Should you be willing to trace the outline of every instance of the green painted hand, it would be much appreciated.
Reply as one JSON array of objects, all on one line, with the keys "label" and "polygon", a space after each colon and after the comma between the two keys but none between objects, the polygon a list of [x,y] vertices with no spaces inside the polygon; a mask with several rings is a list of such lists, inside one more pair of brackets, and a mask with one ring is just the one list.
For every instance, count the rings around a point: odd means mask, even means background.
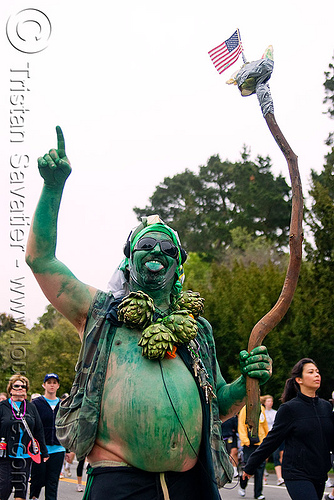
[{"label": "green painted hand", "polygon": [[62,188],[71,172],[71,167],[65,151],[65,142],[62,130],[59,126],[56,127],[57,137],[57,149],[51,149],[48,154],[46,154],[42,157],[38,158],[38,166],[40,174],[44,180],[46,186],[54,188],[58,187]]},{"label": "green painted hand", "polygon": [[245,350],[241,351],[239,355],[239,359],[241,371],[243,375],[258,379],[260,384],[261,385],[268,381],[272,373],[272,361],[265,346],[260,346],[255,348],[249,353]]}]

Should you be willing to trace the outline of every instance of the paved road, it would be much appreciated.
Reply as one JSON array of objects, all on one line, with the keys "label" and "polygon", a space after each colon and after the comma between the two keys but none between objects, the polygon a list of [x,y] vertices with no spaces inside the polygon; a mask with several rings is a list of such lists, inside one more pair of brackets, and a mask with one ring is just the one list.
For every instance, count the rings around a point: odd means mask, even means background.
[{"label": "paved road", "polygon": [[[266,500],[284,500],[291,499],[287,493],[285,486],[276,486],[276,475],[271,472],[267,478],[266,484],[263,487],[263,493],[265,496]],[[220,493],[223,500],[235,500],[237,499],[242,500],[238,493],[238,484],[235,482],[230,485],[226,485],[226,488],[221,489]],[[248,483],[246,490],[245,500],[254,498],[254,483],[252,478]],[[234,486],[236,488],[228,490],[227,488],[230,488]]]},{"label": "paved road", "polygon": [[[291,500],[288,494],[285,486],[276,486],[276,475],[271,472],[267,478],[267,484],[264,484],[263,490],[266,500]],[[238,485],[234,489],[228,490],[224,488],[220,490],[221,496],[223,500],[242,500],[238,493]],[[254,499],[254,486],[253,479],[251,479],[248,484],[246,491],[246,496],[242,497],[246,500]],[[331,488],[326,487],[324,493],[331,493]],[[334,477],[331,477],[332,484],[334,481]],[[226,485],[229,487],[234,486],[233,482],[232,485]]]},{"label": "paved road", "polygon": [[[59,480],[58,500],[81,500],[83,495],[84,494],[76,491],[76,463],[71,465],[72,477]],[[285,486],[276,486],[276,474],[270,473],[267,479],[267,484],[264,485],[263,490],[266,500],[291,500],[286,490]],[[223,500],[242,500],[238,493],[238,484],[235,482],[220,490],[221,496]],[[251,479],[246,489],[246,493],[245,500],[254,499],[253,480]],[[44,489],[43,489],[39,500],[45,500]],[[326,488],[324,493],[329,493],[332,489]],[[85,483],[86,477],[84,470],[83,482]],[[10,500],[14,498],[12,494]],[[331,479],[334,483],[334,478]],[[234,488],[232,489],[226,489],[228,488]],[[108,499],[100,499],[104,500]]]}]

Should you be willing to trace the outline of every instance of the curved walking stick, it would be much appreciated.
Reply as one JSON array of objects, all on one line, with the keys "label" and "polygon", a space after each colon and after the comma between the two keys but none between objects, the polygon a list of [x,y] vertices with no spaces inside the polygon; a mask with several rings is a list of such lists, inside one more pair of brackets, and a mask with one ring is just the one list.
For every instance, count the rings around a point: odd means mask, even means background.
[{"label": "curved walking stick", "polygon": [[[303,209],[303,198],[297,158],[285,138],[277,124],[273,113],[266,113],[265,119],[272,134],[285,157],[288,165],[292,189],[292,206],[290,226],[289,244],[290,250],[290,257],[285,279],[281,293],[275,305],[254,327],[250,335],[248,346],[248,353],[255,347],[261,345],[266,335],[279,323],[286,313],[291,303],[297,284],[301,264],[302,254],[302,245],[303,235],[302,231]],[[253,378],[247,377],[246,387],[247,391],[247,423],[252,435],[256,436],[257,434],[260,410],[259,393],[259,381]]]},{"label": "curved walking stick", "polygon": [[[273,69],[272,47],[269,47],[261,60],[245,64],[236,77],[239,89],[242,95],[246,96],[256,92],[264,117],[271,132],[283,154],[288,164],[292,190],[292,207],[290,225],[289,245],[290,249],[290,257],[285,279],[281,293],[275,305],[254,327],[250,335],[248,346],[248,352],[262,344],[265,337],[280,321],[286,313],[291,303],[296,288],[300,270],[302,255],[302,245],[303,235],[302,231],[303,211],[303,197],[297,157],[289,145],[275,120],[273,104],[268,83]],[[259,383],[257,379],[247,377],[246,384],[246,400],[247,412],[246,421],[252,436],[257,437],[260,411],[259,390]]]}]

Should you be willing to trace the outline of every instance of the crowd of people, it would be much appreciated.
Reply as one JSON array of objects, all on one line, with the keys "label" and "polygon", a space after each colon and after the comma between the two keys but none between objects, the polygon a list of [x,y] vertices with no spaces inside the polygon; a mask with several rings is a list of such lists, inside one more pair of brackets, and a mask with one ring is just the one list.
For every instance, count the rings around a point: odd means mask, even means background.
[{"label": "crowd of people", "polygon": [[[0,500],[8,500],[13,490],[15,500],[25,500],[29,494],[29,499],[37,500],[43,487],[45,490],[45,500],[57,500],[59,479],[64,478],[63,468],[70,475],[70,466],[75,457],[74,452],[68,452],[59,442],[56,435],[55,420],[61,398],[56,395],[59,388],[59,376],[55,373],[47,373],[44,378],[43,384],[44,394],[34,393],[28,398],[29,381],[26,376],[19,374],[13,375],[9,380],[6,393],[0,393],[0,432],[1,436],[0,453]],[[85,460],[80,460],[77,467],[77,492],[83,492],[82,475]]]}]

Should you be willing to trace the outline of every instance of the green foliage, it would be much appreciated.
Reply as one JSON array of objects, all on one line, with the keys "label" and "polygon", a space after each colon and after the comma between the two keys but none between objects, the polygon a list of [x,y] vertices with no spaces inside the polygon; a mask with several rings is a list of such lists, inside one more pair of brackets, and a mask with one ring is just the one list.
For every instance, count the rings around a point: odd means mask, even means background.
[{"label": "green foliage", "polygon": [[326,163],[320,175],[313,170],[311,176],[312,182],[311,189],[309,193],[313,199],[311,208],[308,212],[307,217],[307,221],[312,232],[314,240],[315,247],[308,245],[307,249],[309,258],[315,265],[315,272],[322,276],[324,270],[332,276],[334,276],[334,147],[326,157]]},{"label": "green foliage", "polygon": [[325,78],[326,78],[324,83],[325,93],[324,103],[326,104],[327,102],[328,106],[326,113],[332,118],[334,117],[334,67],[332,63],[330,63],[329,66],[329,71],[325,72]]},{"label": "green foliage", "polygon": [[35,326],[27,336],[31,341],[30,347],[27,351],[27,374],[31,383],[32,392],[39,392],[43,391],[41,385],[43,382],[45,374],[49,372],[54,372],[58,374],[60,378],[60,387],[58,395],[70,391],[75,373],[75,366],[78,356],[81,344],[77,331],[69,321],[56,311],[52,311],[53,306],[48,306],[46,315],[54,318],[53,328],[43,328],[43,322],[49,323],[44,314],[40,319],[40,323]]},{"label": "green foliage", "polygon": [[50,303],[46,308],[46,312],[40,317],[38,319],[39,323],[34,327],[35,329],[34,331],[39,328],[46,329],[51,329],[55,327],[55,326],[63,317]]},{"label": "green foliage", "polygon": [[263,236],[255,237],[249,233],[245,228],[237,227],[231,230],[231,244],[224,254],[222,261],[230,266],[236,260],[246,266],[254,263],[261,267],[269,262],[276,263],[279,267],[286,268],[287,262],[288,262],[287,255],[277,249],[268,239]]},{"label": "green foliage", "polygon": [[1,313],[0,316],[0,332],[1,334],[12,329],[14,322],[14,318],[10,315],[6,315],[5,313]]},{"label": "green foliage", "polygon": [[[10,364],[9,351],[8,346],[10,346],[10,332],[14,325],[14,320],[12,316],[1,312],[0,317],[0,362],[2,379],[6,379],[6,375],[10,375]],[[0,392],[4,392],[6,383],[3,383],[3,388],[0,388]]]},{"label": "green foliage", "polygon": [[150,204],[142,209],[137,207],[133,209],[138,217],[152,213],[158,213],[164,221],[180,232],[184,246],[188,251],[202,253],[210,257],[221,258],[223,252],[232,242],[231,230],[239,227],[243,228],[253,237],[262,235],[277,246],[282,247],[287,243],[291,204],[289,187],[282,176],[274,177],[271,171],[270,157],[263,158],[258,156],[255,162],[249,161],[249,156],[244,148],[241,162],[232,163],[227,160],[222,162],[218,155],[210,158],[206,166],[201,166],[198,175],[188,170],[172,177],[168,177],[158,186],[150,199]]},{"label": "green foliage", "polygon": [[[6,389],[7,381],[11,375],[19,371],[28,377],[30,384],[29,394],[36,392],[43,393],[42,383],[47,372],[56,372],[60,378],[60,387],[58,395],[70,391],[74,377],[76,363],[81,344],[76,329],[59,313],[49,304],[44,315],[39,318],[39,322],[30,330],[21,323],[15,323],[11,317],[4,314],[0,315],[1,324],[0,351],[2,391]],[[24,355],[20,361],[16,361],[17,354],[22,353],[24,351]],[[19,351],[16,353],[14,349],[18,346]]]},{"label": "green foliage", "polygon": [[[286,269],[280,265],[269,261],[261,266],[254,264],[246,265],[236,259],[232,265],[224,263],[205,263],[205,273],[203,268],[198,272],[198,257],[191,254],[187,263],[185,287],[199,291],[205,299],[205,310],[204,315],[212,325],[215,337],[218,359],[224,378],[229,382],[240,375],[238,356],[240,351],[247,348],[249,336],[254,326],[275,304],[280,294],[285,277]],[[273,376],[262,388],[262,393],[273,394],[277,408],[287,378],[294,364],[303,357],[313,357],[319,364],[323,377],[321,395],[327,399],[331,396],[333,378],[332,365],[323,362],[326,347],[331,346],[331,342],[322,343],[312,325],[312,321],[317,303],[312,291],[313,276],[311,266],[307,263],[303,263],[298,286],[291,306],[286,315],[273,331],[268,334],[264,342],[273,360]]]},{"label": "green foliage", "polygon": [[14,320],[13,316],[2,313],[0,316],[1,320],[0,337],[0,343],[1,383],[0,392],[5,391],[6,390],[7,382],[10,377],[14,373],[21,371],[23,373],[26,367],[25,361],[26,347],[27,345],[26,340],[26,336],[29,330],[25,326],[23,323]]},{"label": "green foliage", "polygon": [[247,347],[249,335],[253,327],[264,314],[269,311],[276,301],[280,292],[284,278],[284,274],[278,267],[269,262],[261,268],[254,263],[248,266],[235,260],[233,265],[212,263],[206,273],[206,281],[196,279],[196,269],[193,271],[193,264],[190,259],[186,277],[186,287],[199,291],[205,299],[205,316],[212,325],[215,337],[218,357],[223,375],[229,382],[240,375],[238,360],[239,352]]},{"label": "green foliage", "polygon": [[[308,307],[307,316],[307,327],[311,330],[308,334],[312,348],[312,357],[319,363],[322,374],[322,387],[327,396],[334,390],[334,379],[332,367],[334,350],[334,319],[333,315],[334,305],[334,149],[332,145],[333,134],[330,134],[326,142],[331,148],[325,159],[325,163],[322,170],[319,174],[314,171],[311,172],[311,188],[309,192],[311,199],[311,206],[306,214],[306,220],[313,238],[305,244],[309,266],[309,274],[305,287],[309,293],[307,300]],[[325,73],[326,79],[324,83],[326,97],[324,102],[329,104],[327,111],[330,118],[334,118],[334,66],[330,63],[329,71]]]},{"label": "green foliage", "polygon": [[334,148],[326,157],[326,162],[320,174],[312,173],[312,183],[310,193],[312,197],[312,205],[307,214],[307,221],[313,235],[313,242],[306,245],[308,259],[311,265],[309,286],[311,291],[309,299],[309,303],[313,313],[309,318],[312,335],[316,340],[313,349],[314,359],[321,363],[323,385],[329,394],[334,388],[334,378],[332,368],[334,349],[334,318],[333,314],[334,306]]}]

